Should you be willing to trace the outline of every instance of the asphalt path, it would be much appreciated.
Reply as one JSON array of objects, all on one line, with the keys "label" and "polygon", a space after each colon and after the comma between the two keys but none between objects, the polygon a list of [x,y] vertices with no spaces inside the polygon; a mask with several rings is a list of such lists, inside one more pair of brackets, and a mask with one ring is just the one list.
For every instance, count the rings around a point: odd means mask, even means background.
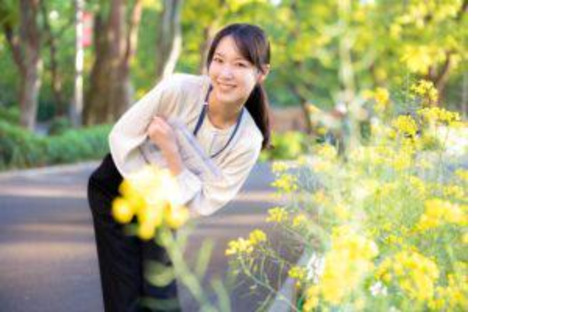
[{"label": "asphalt path", "polygon": [[[103,311],[103,307],[93,226],[86,196],[87,182],[91,172],[99,165],[98,161],[71,166],[0,174],[0,311]],[[245,236],[256,227],[264,228],[274,240],[279,239],[278,231],[265,222],[268,208],[279,203],[270,184],[274,179],[268,163],[258,163],[237,198],[213,216],[201,219],[187,246],[186,256],[194,259],[196,251],[205,239],[213,239],[215,246],[206,277],[224,277],[230,268],[224,252],[228,241],[240,236]],[[230,294],[233,311],[254,311],[266,294],[257,291],[251,294],[243,279]],[[197,304],[180,283],[180,302],[184,311],[197,311]]]}]

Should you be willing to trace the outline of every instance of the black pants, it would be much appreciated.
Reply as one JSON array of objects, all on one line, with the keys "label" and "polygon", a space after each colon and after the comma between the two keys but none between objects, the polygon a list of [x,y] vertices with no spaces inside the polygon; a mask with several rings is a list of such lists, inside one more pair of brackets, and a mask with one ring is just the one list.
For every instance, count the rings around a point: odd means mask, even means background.
[{"label": "black pants", "polygon": [[[160,262],[166,265],[171,265],[167,252],[153,240],[141,241],[137,236],[127,236],[123,230],[124,226],[113,219],[111,211],[113,199],[119,196],[118,188],[123,179],[115,165],[110,154],[107,154],[100,165],[90,176],[88,186],[88,199],[93,218],[105,311],[110,312],[143,311],[180,311],[178,298],[176,281],[163,288],[156,287],[148,283],[143,274],[145,260],[152,260]],[[150,306],[152,302],[167,304],[174,307],[172,308]]]}]

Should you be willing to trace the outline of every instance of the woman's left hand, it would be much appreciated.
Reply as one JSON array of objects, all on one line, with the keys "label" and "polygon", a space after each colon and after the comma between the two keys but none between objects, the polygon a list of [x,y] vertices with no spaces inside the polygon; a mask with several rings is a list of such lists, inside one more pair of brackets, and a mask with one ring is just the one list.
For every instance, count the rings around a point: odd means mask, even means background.
[{"label": "woman's left hand", "polygon": [[147,129],[147,133],[149,137],[163,152],[168,153],[174,153],[178,151],[175,134],[172,128],[163,118],[158,116],[154,116],[152,120]]}]

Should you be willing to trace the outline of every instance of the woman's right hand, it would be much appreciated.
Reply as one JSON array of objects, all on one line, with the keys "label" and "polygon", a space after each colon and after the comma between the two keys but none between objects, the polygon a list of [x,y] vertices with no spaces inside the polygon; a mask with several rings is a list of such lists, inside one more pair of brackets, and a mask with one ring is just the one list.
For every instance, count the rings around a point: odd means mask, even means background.
[{"label": "woman's right hand", "polygon": [[158,116],[154,116],[152,120],[147,129],[147,133],[149,137],[162,151],[167,152],[173,152],[178,150],[175,134],[172,128],[163,118]]}]

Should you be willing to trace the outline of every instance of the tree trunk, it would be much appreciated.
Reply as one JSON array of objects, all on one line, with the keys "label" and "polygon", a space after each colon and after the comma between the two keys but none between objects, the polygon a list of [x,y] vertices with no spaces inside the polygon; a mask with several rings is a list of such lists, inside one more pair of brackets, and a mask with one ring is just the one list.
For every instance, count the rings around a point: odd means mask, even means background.
[{"label": "tree trunk", "polygon": [[74,93],[72,102],[69,108],[69,118],[74,127],[79,127],[81,124],[81,115],[83,111],[83,80],[84,50],[82,42],[83,37],[83,18],[84,0],[75,0],[75,63],[74,86]]},{"label": "tree trunk", "polygon": [[161,79],[173,73],[181,50],[181,46],[182,40],[180,22],[180,16],[182,0],[164,0],[164,7],[161,15],[160,32],[159,30],[158,45],[159,50],[158,53],[157,74],[161,81]]},{"label": "tree trunk", "polygon": [[42,62],[40,51],[42,36],[40,27],[36,21],[39,14],[40,4],[40,0],[23,0],[19,1],[20,21],[17,34],[15,31],[16,25],[11,24],[8,19],[1,21],[4,34],[9,45],[12,56],[20,75],[18,98],[20,110],[20,125],[31,131],[34,130],[38,105],[38,96],[41,84]]},{"label": "tree trunk", "polygon": [[88,90],[86,106],[83,112],[83,120],[85,125],[91,125],[116,121],[127,109],[131,101],[132,91],[130,80],[130,63],[135,53],[137,45],[137,37],[142,11],[142,0],[134,1],[129,28],[127,32],[125,13],[127,8],[126,0],[112,0],[108,20],[103,23],[102,11],[95,19],[95,29],[96,59],[91,71],[89,92]]},{"label": "tree trunk", "polygon": [[64,98],[62,90],[62,78],[58,67],[58,63],[56,58],[57,52],[57,47],[56,38],[51,28],[47,11],[45,3],[41,2],[40,6],[42,14],[43,24],[44,31],[47,37],[47,42],[49,46],[50,52],[50,60],[49,67],[51,78],[51,88],[55,102],[56,109],[56,116],[66,116],[66,103],[64,102]]}]

